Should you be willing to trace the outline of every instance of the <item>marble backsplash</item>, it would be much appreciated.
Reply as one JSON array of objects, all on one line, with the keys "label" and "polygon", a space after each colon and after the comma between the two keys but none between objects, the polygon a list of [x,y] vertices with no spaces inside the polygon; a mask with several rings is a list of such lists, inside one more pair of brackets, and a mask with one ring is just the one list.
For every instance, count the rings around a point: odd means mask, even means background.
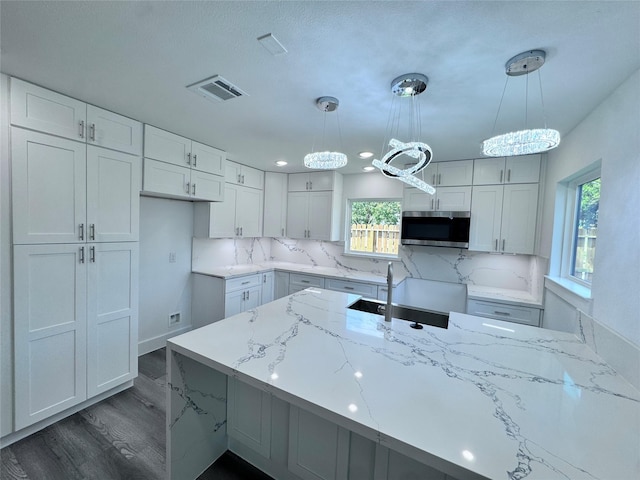
[{"label": "marble backsplash", "polygon": [[[546,260],[536,256],[490,254],[460,249],[416,246],[412,247],[401,247],[399,259],[393,263],[396,274],[416,278],[528,291],[536,298],[541,298],[543,276],[546,271]],[[375,273],[385,275],[388,260],[344,255],[344,243],[306,240],[259,238],[243,239],[193,239],[192,268],[198,269],[202,266],[223,266],[278,261]]]}]

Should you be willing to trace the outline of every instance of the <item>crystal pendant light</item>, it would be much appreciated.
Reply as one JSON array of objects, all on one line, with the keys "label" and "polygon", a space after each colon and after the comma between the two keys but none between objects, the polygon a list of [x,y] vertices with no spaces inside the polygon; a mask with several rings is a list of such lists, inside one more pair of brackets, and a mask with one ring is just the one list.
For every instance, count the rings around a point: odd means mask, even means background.
[{"label": "crystal pendant light", "polygon": [[[402,75],[394,79],[391,84],[391,89],[394,101],[396,97],[409,98],[411,102],[409,120],[409,136],[412,141],[404,142],[391,137],[398,134],[400,118],[398,105],[398,112],[394,112],[394,106],[396,102],[392,102],[389,119],[389,137],[388,146],[392,148],[380,160],[374,159],[371,164],[380,169],[381,173],[388,177],[395,178],[409,185],[432,195],[435,193],[435,188],[419,178],[415,174],[421,172],[430,162],[432,158],[431,148],[425,143],[416,140],[420,135],[421,120],[419,108],[416,97],[426,90],[428,79],[425,75],[417,73],[411,73]],[[404,169],[391,165],[391,162],[403,155],[407,155],[416,162]],[[394,120],[396,124],[394,129]]]},{"label": "crystal pendant light", "polygon": [[[335,169],[343,167],[347,164],[347,156],[343,153],[332,151],[321,151],[317,152],[313,151],[304,157],[304,163],[305,167],[313,169]],[[337,110],[339,103],[338,98],[325,96],[316,99],[316,107],[324,113],[323,124],[322,142],[323,146],[326,128],[326,118],[327,112],[332,112]],[[341,139],[340,128],[338,118],[338,131],[340,138],[340,143],[342,143]]]},{"label": "crystal pendant light", "polygon": [[[544,152],[557,147],[560,142],[560,135],[558,131],[546,128],[546,119],[545,128],[531,129],[526,129],[528,109],[527,101],[528,93],[528,74],[537,70],[545,63],[546,52],[542,50],[531,50],[517,55],[508,60],[505,66],[507,77],[493,127],[494,132],[509,77],[527,75],[527,84],[525,100],[525,129],[497,135],[482,142],[482,153],[487,156],[496,157],[524,155]],[[544,105],[540,72],[538,71],[542,109],[544,118]]]}]

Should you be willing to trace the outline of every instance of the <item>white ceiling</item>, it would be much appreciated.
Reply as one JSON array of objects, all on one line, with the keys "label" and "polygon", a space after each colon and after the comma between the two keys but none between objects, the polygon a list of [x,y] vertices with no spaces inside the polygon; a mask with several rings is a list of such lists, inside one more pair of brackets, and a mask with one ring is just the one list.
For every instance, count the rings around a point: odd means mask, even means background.
[{"label": "white ceiling", "polygon": [[[342,173],[356,173],[368,162],[357,158],[357,152],[369,149],[380,155],[392,100],[389,84],[398,75],[416,71],[429,76],[429,89],[420,97],[423,140],[431,145],[435,161],[480,157],[480,142],[489,135],[523,127],[525,77],[510,77],[496,132],[492,128],[505,82],[504,63],[512,56],[529,49],[546,49],[548,61],[540,71],[548,126],[565,135],[640,66],[640,1],[449,1],[435,2],[382,1],[132,2],[1,1],[0,71],[228,151],[228,158],[269,171],[303,171],[302,160],[322,130],[322,114],[315,107],[315,98],[326,95],[338,97],[342,145],[350,160]],[[250,95],[223,103],[209,102],[184,87],[218,73]],[[255,39],[268,33],[273,33],[288,50],[287,55],[273,56]],[[338,148],[334,114],[327,114],[327,148]],[[539,95],[529,101],[529,116],[542,122]],[[530,75],[530,93],[539,91],[537,74]],[[281,158],[290,164],[280,170],[273,163]]]}]

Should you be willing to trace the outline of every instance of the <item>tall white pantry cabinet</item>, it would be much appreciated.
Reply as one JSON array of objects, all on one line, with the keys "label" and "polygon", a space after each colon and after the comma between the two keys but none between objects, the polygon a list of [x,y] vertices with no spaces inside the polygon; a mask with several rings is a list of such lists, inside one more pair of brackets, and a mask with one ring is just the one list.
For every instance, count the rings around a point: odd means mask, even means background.
[{"label": "tall white pantry cabinet", "polygon": [[137,376],[139,196],[141,181],[142,125],[138,122],[20,80],[12,78],[10,87],[14,324],[14,370],[15,386],[14,431],[18,431],[126,383]]}]

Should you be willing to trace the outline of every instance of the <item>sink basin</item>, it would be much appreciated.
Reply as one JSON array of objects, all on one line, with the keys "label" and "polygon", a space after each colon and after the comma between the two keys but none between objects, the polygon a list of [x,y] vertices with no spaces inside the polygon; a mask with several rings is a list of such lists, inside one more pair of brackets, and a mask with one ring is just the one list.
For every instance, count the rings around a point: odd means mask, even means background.
[{"label": "sink basin", "polygon": [[[448,328],[449,315],[437,312],[393,304],[393,318],[397,318],[414,322],[442,328]],[[360,299],[348,306],[348,308],[374,314],[383,315],[386,307],[386,303],[381,301],[369,299]]]}]

